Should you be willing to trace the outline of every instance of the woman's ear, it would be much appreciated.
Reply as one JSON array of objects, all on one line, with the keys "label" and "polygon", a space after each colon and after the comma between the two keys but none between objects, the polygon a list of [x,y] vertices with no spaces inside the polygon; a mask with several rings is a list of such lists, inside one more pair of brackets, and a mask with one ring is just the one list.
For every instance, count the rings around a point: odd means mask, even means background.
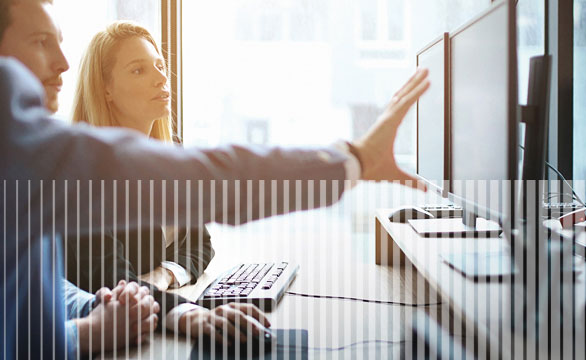
[{"label": "woman's ear", "polygon": [[112,101],[112,97],[111,92],[109,88],[110,87],[106,87],[105,92],[105,97],[107,102],[111,102]]}]

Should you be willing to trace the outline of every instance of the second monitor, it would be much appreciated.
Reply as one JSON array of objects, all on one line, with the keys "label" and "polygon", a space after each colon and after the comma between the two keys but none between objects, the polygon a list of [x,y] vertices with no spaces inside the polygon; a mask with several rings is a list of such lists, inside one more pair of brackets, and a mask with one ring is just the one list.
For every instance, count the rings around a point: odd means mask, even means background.
[{"label": "second monitor", "polygon": [[448,126],[449,106],[448,96],[449,92],[449,79],[448,75],[449,67],[448,52],[449,37],[447,32],[419,51],[416,59],[418,68],[428,68],[431,87],[416,103],[417,121],[417,174],[433,188],[445,196],[446,182],[449,171],[448,151],[445,146],[449,143],[449,130]]}]

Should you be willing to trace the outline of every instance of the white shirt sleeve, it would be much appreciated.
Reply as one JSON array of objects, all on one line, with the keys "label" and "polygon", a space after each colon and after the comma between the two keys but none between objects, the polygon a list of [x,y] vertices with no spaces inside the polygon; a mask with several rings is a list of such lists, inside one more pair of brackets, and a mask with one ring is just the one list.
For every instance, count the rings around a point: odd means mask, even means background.
[{"label": "white shirt sleeve", "polygon": [[183,286],[189,283],[192,279],[192,275],[184,268],[178,264],[174,262],[168,261],[162,261],[160,266],[172,272],[175,278],[175,283],[170,284],[170,288],[178,288]]},{"label": "white shirt sleeve", "polygon": [[346,174],[346,180],[350,180],[352,188],[357,182],[360,178],[361,172],[361,168],[359,160],[349,151],[348,144],[344,141],[338,141],[333,144],[334,148],[343,153],[349,158],[345,161],[344,166]]},{"label": "white shirt sleeve", "polygon": [[192,303],[183,303],[173,308],[167,313],[166,318],[166,323],[165,325],[167,329],[177,332],[179,332],[179,321],[182,315],[188,312],[196,309],[201,308],[200,306]]}]

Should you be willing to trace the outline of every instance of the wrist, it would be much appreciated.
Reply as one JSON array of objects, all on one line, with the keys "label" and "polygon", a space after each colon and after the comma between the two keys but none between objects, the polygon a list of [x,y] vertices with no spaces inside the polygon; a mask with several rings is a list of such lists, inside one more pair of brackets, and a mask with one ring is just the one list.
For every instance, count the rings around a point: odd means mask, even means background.
[{"label": "wrist", "polygon": [[360,166],[361,178],[364,171],[364,165],[363,156],[357,146],[353,143],[349,141],[346,142],[346,143],[348,147],[348,151],[356,158]]},{"label": "wrist", "polygon": [[357,155],[356,155],[360,162],[361,170],[361,179],[368,179],[371,174],[370,173],[373,169],[376,163],[376,159],[371,155],[373,154],[372,150],[367,142],[363,140],[359,140],[352,143],[352,147],[349,148],[354,150]]},{"label": "wrist", "polygon": [[76,324],[78,335],[78,344],[80,352],[84,354],[88,354],[97,350],[97,348],[91,344],[91,341],[95,341],[98,334],[94,331],[95,325],[90,316],[78,319],[71,320]]},{"label": "wrist", "polygon": [[174,273],[170,270],[165,268],[161,268],[164,270],[165,276],[165,280],[168,286],[170,286],[175,282],[175,278]]}]

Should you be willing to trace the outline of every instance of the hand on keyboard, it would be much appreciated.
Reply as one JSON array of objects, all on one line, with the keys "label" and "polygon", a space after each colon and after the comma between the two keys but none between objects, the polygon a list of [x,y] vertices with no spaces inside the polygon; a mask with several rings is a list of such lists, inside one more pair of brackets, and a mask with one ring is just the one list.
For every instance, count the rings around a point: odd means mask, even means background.
[{"label": "hand on keyboard", "polygon": [[193,338],[197,338],[202,335],[206,335],[219,344],[226,342],[226,346],[231,346],[237,337],[242,344],[247,341],[246,333],[240,329],[245,329],[250,327],[254,335],[258,335],[261,331],[254,324],[247,319],[246,315],[251,316],[257,320],[266,327],[270,327],[270,323],[262,311],[252,304],[240,303],[229,303],[209,310],[204,308],[199,308],[184,314],[180,320],[180,328],[181,332],[190,334]]}]

